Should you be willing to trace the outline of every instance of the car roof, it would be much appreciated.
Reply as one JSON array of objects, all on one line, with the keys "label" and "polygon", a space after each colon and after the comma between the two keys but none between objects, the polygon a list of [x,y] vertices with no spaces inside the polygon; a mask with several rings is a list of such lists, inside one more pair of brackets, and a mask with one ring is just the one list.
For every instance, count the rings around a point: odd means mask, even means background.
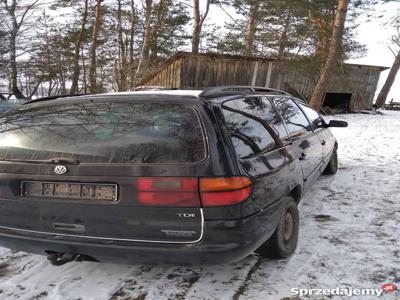
[{"label": "car roof", "polygon": [[[98,94],[70,95],[63,95],[40,98],[28,102],[25,104],[40,102],[48,103],[49,100],[54,100],[54,103],[64,103],[67,101],[80,101],[93,100],[95,99],[100,101],[107,100],[121,100],[125,101],[132,100],[168,100],[189,101],[198,100],[216,104],[229,99],[233,99],[238,97],[253,96],[268,96],[266,95],[275,96],[286,97],[291,95],[283,91],[269,88],[250,86],[220,86],[204,89],[206,90],[189,90],[167,89],[160,89],[152,88],[148,90],[143,90],[124,92],[117,92]],[[113,99],[108,98],[113,96]]]}]

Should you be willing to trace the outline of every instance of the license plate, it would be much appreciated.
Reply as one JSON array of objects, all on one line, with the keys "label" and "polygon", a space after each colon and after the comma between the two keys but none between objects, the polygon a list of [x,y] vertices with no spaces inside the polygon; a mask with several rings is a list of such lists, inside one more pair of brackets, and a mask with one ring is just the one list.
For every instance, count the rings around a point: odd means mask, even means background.
[{"label": "license plate", "polygon": [[21,184],[22,197],[45,197],[67,199],[89,200],[112,201],[117,201],[117,186],[113,184],[103,184],[81,183],[55,182],[24,181]]}]

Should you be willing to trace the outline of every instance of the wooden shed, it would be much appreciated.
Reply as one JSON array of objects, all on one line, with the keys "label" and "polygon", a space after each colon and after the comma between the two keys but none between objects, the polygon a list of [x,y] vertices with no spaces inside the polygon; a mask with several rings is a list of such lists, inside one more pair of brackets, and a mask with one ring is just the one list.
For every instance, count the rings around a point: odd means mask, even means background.
[{"label": "wooden shed", "polygon": [[[202,89],[222,85],[250,85],[280,89],[309,100],[319,75],[319,70],[304,61],[279,60],[256,57],[250,57],[214,54],[197,54],[180,52],[160,66],[160,68],[143,79],[138,85],[143,86],[159,86],[180,89]],[[324,106],[340,110],[371,109],[380,74],[387,67],[343,63],[336,70],[329,84],[324,101]]]}]

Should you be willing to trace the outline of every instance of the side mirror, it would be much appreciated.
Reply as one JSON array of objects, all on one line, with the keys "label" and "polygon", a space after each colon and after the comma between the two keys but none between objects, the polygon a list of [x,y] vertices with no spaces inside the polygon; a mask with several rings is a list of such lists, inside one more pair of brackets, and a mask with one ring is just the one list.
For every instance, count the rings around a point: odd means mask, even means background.
[{"label": "side mirror", "polygon": [[348,123],[345,121],[335,120],[331,120],[328,125],[328,127],[348,127]]}]

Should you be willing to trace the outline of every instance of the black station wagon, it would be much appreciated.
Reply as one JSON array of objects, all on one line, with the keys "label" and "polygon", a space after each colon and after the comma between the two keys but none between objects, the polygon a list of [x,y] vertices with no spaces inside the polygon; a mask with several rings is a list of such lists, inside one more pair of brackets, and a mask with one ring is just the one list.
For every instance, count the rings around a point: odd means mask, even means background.
[{"label": "black station wagon", "polygon": [[299,218],[297,206],[304,193],[321,173],[334,174],[337,170],[337,142],[329,130],[331,126],[346,127],[347,122],[331,121],[328,125],[321,116],[303,102],[281,91],[264,88],[236,86],[226,86],[199,91],[150,91],[65,97],[32,101],[0,117],[0,245],[17,250],[45,254],[53,264],[60,265],[73,260],[109,261],[135,263],[214,264],[240,260],[254,251],[265,257],[286,258],[294,252],[297,246]]}]

